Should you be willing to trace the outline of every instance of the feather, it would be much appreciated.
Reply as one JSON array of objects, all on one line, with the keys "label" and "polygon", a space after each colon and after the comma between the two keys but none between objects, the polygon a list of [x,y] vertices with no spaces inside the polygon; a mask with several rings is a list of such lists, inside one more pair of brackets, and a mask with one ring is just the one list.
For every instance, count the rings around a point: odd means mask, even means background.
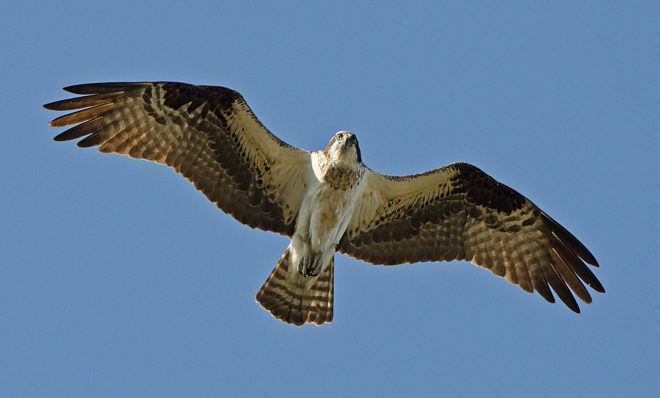
[{"label": "feather", "polygon": [[384,176],[371,171],[367,180],[369,184],[360,200],[372,201],[374,196],[381,198],[379,208],[370,213],[361,212],[359,217],[353,217],[348,227],[350,233],[343,236],[338,246],[339,251],[368,262],[387,265],[426,261],[439,261],[457,259],[468,259],[528,291],[537,291],[547,302],[555,302],[550,287],[570,309],[579,313],[579,308],[571,291],[588,304],[593,299],[580,280],[598,292],[605,291],[599,281],[582,260],[597,267],[597,260],[573,235],[522,195],[489,176],[474,166],[463,163],[457,163],[422,174],[400,177]]},{"label": "feather", "polygon": [[[197,86],[181,83],[163,82],[141,83],[98,83],[69,86],[64,90],[85,96],[52,102],[44,106],[50,110],[75,111],[55,119],[49,124],[54,127],[79,124],[55,137],[58,142],[84,137],[77,145],[83,147],[99,146],[102,152],[115,152],[137,158],[152,160],[167,164],[189,179],[212,201],[229,214],[250,226],[289,235],[293,233],[297,213],[305,193],[304,189],[312,175],[309,152],[292,147],[271,134],[258,120],[237,92],[223,87]],[[190,104],[186,112],[171,108],[168,104]],[[288,185],[287,190],[278,190],[291,176],[297,183]],[[220,178],[221,185],[207,179]],[[273,169],[280,172],[264,172]]]}]

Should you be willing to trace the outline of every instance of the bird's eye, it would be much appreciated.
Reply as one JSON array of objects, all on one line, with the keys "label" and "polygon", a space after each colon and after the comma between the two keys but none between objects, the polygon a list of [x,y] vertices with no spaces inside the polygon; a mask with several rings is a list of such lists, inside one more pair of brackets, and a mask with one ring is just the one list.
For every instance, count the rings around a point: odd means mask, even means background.
[{"label": "bird's eye", "polygon": [[356,144],[357,142],[357,138],[354,136],[353,135],[350,139],[350,141],[352,144]]}]

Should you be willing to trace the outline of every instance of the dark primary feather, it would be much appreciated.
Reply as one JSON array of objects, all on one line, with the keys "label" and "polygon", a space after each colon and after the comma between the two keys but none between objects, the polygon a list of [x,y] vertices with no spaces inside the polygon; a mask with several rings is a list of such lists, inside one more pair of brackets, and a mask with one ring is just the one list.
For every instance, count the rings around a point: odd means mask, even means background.
[{"label": "dark primary feather", "polygon": [[247,225],[288,235],[293,234],[297,198],[287,197],[297,192],[284,192],[282,179],[271,170],[278,165],[282,171],[296,177],[297,162],[304,157],[305,152],[291,147],[273,135],[259,122],[238,92],[224,87],[198,86],[181,83],[157,82],[153,83],[98,83],[69,86],[64,90],[85,96],[57,101],[44,105],[47,109],[63,111],[79,110],[54,119],[50,124],[54,127],[76,125],[54,137],[57,142],[82,138],[77,145],[82,147],[99,146],[102,152],[114,152],[169,165],[188,179],[220,208]]},{"label": "dark primary feather", "polygon": [[[149,82],[109,82],[105,83],[95,83],[81,84],[68,86],[63,88],[66,91],[76,94],[92,94],[115,93],[124,92],[138,88],[146,88],[153,84]],[[173,83],[176,84],[184,84],[182,83]]]},{"label": "dark primary feather", "polygon": [[[604,288],[585,263],[598,266],[595,258],[580,241],[521,194],[494,179],[476,167],[465,163],[457,163],[419,175],[399,177],[384,176],[373,173],[373,189],[381,195],[382,203],[370,219],[362,220],[357,217],[339,243],[338,250],[359,259],[376,264],[391,265],[427,261],[467,260],[488,269],[496,275],[505,277],[528,292],[536,291],[549,302],[555,302],[550,287],[571,310],[580,311],[571,291],[588,304],[592,299],[582,282],[599,292],[604,292]],[[356,227],[360,221],[367,227]]]}]

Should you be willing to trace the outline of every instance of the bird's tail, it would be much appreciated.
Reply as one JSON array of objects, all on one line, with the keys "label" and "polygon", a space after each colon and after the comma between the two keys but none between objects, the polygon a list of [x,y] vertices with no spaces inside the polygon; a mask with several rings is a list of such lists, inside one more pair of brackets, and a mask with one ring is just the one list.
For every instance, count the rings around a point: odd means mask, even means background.
[{"label": "bird's tail", "polygon": [[284,253],[256,296],[256,300],[277,319],[300,326],[307,322],[314,323],[318,325],[332,321],[333,313],[334,257],[318,277],[306,277],[297,272],[296,267],[290,265],[290,253],[288,248]]}]

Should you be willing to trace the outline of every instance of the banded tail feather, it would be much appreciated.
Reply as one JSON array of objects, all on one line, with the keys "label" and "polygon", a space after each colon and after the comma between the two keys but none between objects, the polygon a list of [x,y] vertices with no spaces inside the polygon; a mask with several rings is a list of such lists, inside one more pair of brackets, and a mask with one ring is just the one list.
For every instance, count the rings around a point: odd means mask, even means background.
[{"label": "banded tail feather", "polygon": [[321,274],[317,277],[306,277],[298,273],[295,267],[291,268],[289,262],[290,257],[288,248],[284,253],[256,296],[256,301],[276,318],[288,323],[300,326],[306,323],[313,323],[319,325],[332,321],[333,315],[334,269],[334,258]]}]

